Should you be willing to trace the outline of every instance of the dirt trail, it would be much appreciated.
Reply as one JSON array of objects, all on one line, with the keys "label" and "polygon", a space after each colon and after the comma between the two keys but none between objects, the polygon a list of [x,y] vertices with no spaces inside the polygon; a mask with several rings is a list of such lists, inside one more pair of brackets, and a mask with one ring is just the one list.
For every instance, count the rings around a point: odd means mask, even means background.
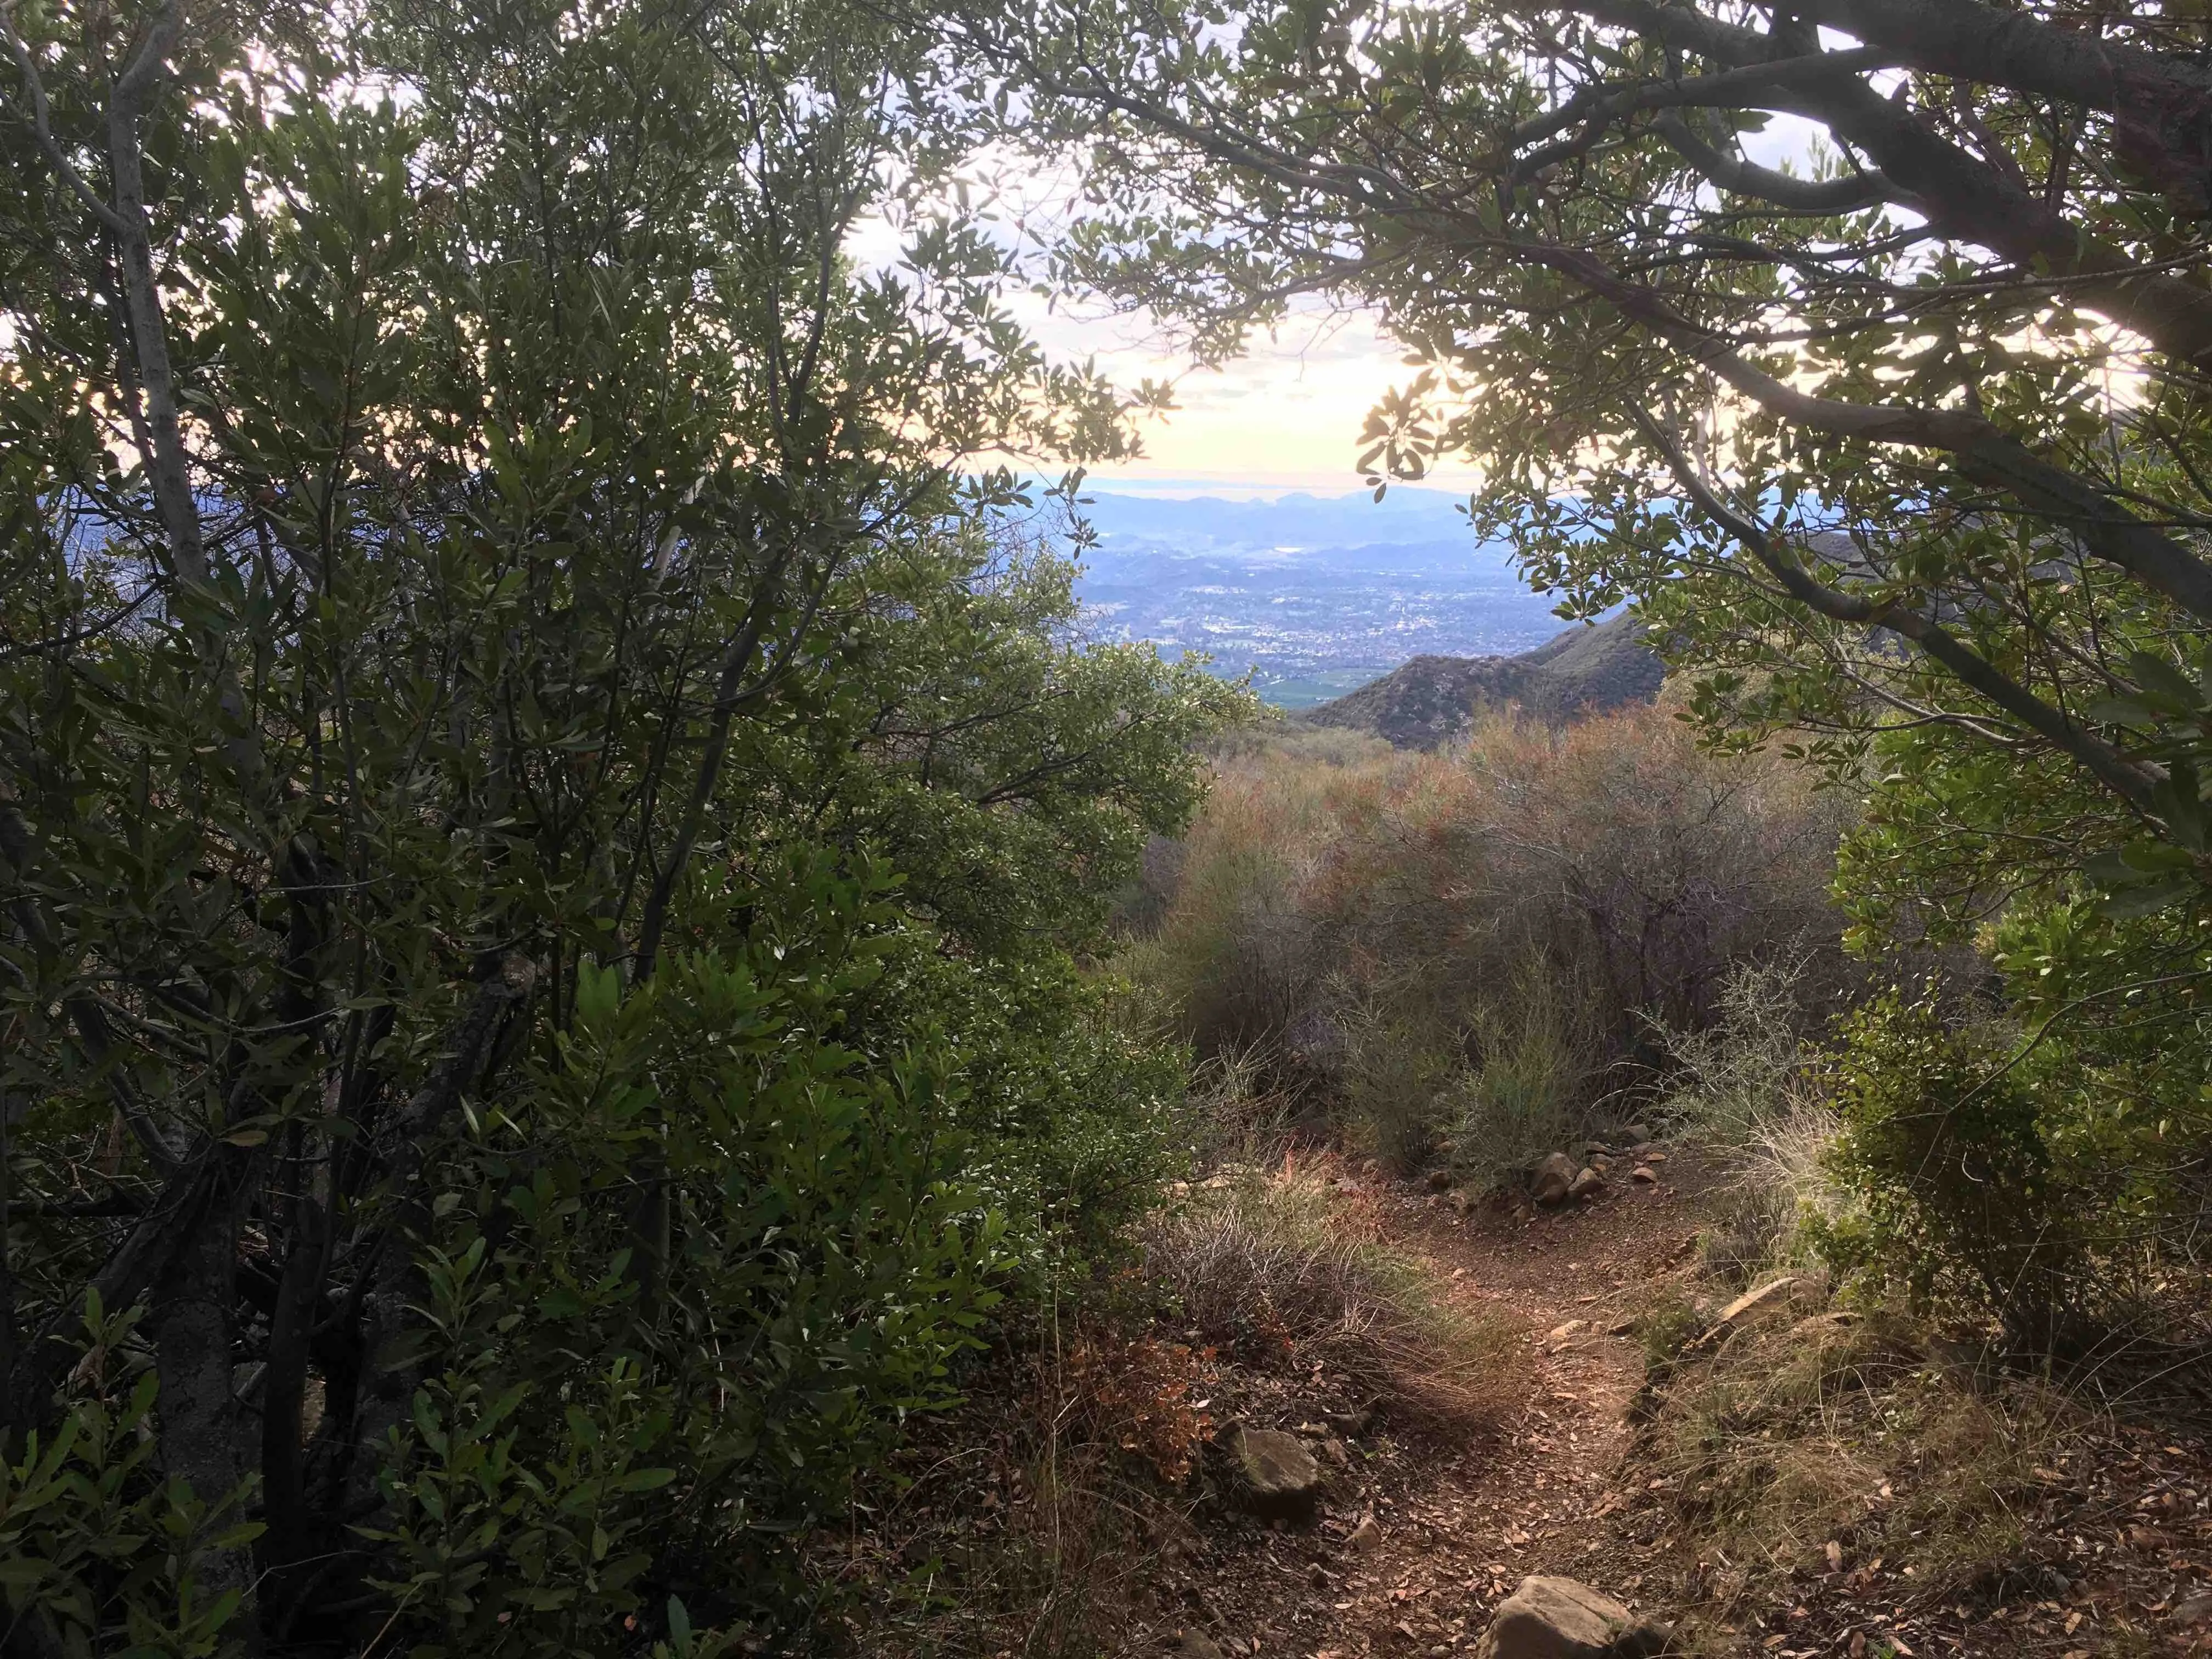
[{"label": "dirt trail", "polygon": [[[1629,1411],[1644,1382],[1643,1357],[1625,1324],[1651,1301],[1656,1281],[1686,1277],[1717,1178],[1679,1151],[1658,1164],[1656,1184],[1621,1182],[1597,1201],[1529,1218],[1481,1208],[1461,1219],[1441,1195],[1368,1179],[1342,1191],[1469,1310],[1502,1311],[1528,1332],[1505,1368],[1516,1389],[1492,1431],[1425,1437],[1383,1425],[1346,1448],[1316,1524],[1272,1528],[1220,1514],[1164,1557],[1156,1590],[1166,1624],[1140,1619],[1127,1650],[1339,1659],[1470,1653],[1499,1601],[1531,1572],[1570,1575],[1662,1618],[1698,1602],[1705,1647],[1786,1659],[2089,1658],[2212,1654],[2212,1440],[2203,1412],[2123,1417],[2069,1403],[1993,1464],[1965,1464],[1965,1484],[1946,1485],[1946,1442],[1867,1443],[1856,1513],[1792,1561],[1775,1557],[1754,1595],[1719,1594],[1721,1575],[1739,1572],[1717,1549],[1686,1580],[1671,1479],[1653,1479],[1649,1445],[1632,1448]],[[1967,1490],[2002,1504],[2014,1534],[1996,1555],[1943,1555],[1952,1528],[1976,1524],[1954,1506]],[[1973,1420],[2001,1425],[1981,1382],[1952,1377],[1950,1403]],[[1953,1364],[1931,1341],[1907,1370],[1933,1389]]]},{"label": "dirt trail", "polygon": [[[1205,1620],[1192,1626],[1224,1653],[1274,1656],[1447,1655],[1472,1649],[1497,1604],[1528,1572],[1565,1571],[1636,1603],[1638,1587],[1609,1571],[1600,1523],[1620,1503],[1613,1486],[1629,1432],[1626,1411],[1644,1377],[1640,1350],[1620,1328],[1653,1279],[1678,1266],[1694,1246],[1705,1176],[1680,1153],[1656,1166],[1662,1177],[1653,1186],[1625,1182],[1600,1200],[1528,1219],[1480,1207],[1462,1220],[1438,1197],[1395,1188],[1381,1199],[1397,1243],[1426,1260],[1452,1297],[1473,1310],[1503,1310],[1529,1331],[1517,1374],[1522,1401],[1501,1431],[1453,1446],[1362,1449],[1314,1531],[1284,1530],[1210,1548],[1212,1587],[1191,1597]],[[1364,1548],[1353,1533],[1369,1515],[1376,1522]]]}]

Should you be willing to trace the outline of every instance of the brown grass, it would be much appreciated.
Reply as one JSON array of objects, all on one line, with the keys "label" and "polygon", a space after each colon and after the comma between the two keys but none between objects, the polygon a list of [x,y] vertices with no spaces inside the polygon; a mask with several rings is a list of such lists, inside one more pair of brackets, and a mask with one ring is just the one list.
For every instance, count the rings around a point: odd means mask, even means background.
[{"label": "brown grass", "polygon": [[1248,1168],[1228,1172],[1153,1218],[1145,1237],[1146,1269],[1169,1289],[1195,1337],[1242,1365],[1321,1383],[1405,1426],[1435,1431],[1494,1421],[1509,1409],[1514,1354],[1521,1332],[1494,1315],[1476,1318],[1440,1297],[1426,1267],[1385,1242],[1371,1194],[1338,1190],[1331,1159],[1290,1159],[1272,1170]]},{"label": "brown grass", "polygon": [[[2049,1469],[2064,1463],[2091,1424],[2091,1413],[2061,1393],[2024,1380],[1996,1381],[1941,1362],[1924,1329],[1900,1313],[1828,1311],[1730,1337],[1710,1355],[1680,1351],[1680,1321],[1656,1370],[1660,1402],[1638,1444],[1630,1480],[1652,1510],[1668,1560],[1660,1575],[1717,1651],[1735,1651],[1734,1640],[1716,1633],[1753,1611],[1790,1606],[1808,1578],[1830,1575],[1830,1546],[1845,1570],[1885,1574],[1887,1600],[2002,1577],[2032,1552],[2025,1522]],[[1849,1600],[1856,1588],[1844,1579],[1833,1593]]]}]

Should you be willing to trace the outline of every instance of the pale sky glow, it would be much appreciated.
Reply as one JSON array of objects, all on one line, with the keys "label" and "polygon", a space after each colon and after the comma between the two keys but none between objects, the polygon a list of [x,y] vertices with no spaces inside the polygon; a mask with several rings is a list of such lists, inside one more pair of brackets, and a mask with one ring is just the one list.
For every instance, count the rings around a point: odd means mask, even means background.
[{"label": "pale sky glow", "polygon": [[[1368,313],[1333,314],[1316,301],[1268,336],[1255,336],[1243,358],[1218,370],[1194,370],[1146,319],[1112,316],[1095,308],[1051,308],[1042,300],[1023,295],[1009,307],[1050,356],[1063,361],[1091,358],[1115,383],[1133,387],[1145,379],[1176,383],[1177,410],[1142,427],[1143,459],[1092,471],[1096,486],[1152,494],[1262,495],[1299,490],[1336,495],[1362,488],[1358,437],[1368,411],[1385,392],[1418,374]],[[969,174],[1011,238],[1036,244],[1068,208],[1073,174],[1037,170],[1031,159],[985,154],[975,157]],[[1752,161],[1809,173],[1818,128],[1799,118],[1777,113],[1762,132],[1742,134],[1742,151]],[[857,226],[847,248],[863,264],[895,262],[902,238],[880,217]],[[1466,491],[1480,481],[1471,469],[1440,468],[1422,482],[1427,487]]]},{"label": "pale sky glow", "polygon": [[[1146,378],[1176,380],[1177,410],[1142,427],[1145,459],[1095,471],[1098,487],[1149,485],[1148,493],[1168,493],[1178,484],[1265,493],[1295,489],[1335,495],[1361,488],[1358,437],[1368,411],[1384,392],[1415,374],[1367,315],[1331,316],[1315,312],[1287,322],[1273,338],[1255,337],[1244,357],[1220,370],[1194,369],[1130,319],[1058,314],[1034,319],[1038,338],[1055,356],[1092,356],[1117,383],[1133,385]],[[1456,471],[1431,479],[1437,487],[1465,489],[1474,476]]]},{"label": "pale sky glow", "polygon": [[[1040,302],[1017,309],[1048,351],[1065,358],[1092,357],[1118,383],[1133,386],[1145,378],[1176,380],[1178,410],[1143,428],[1146,459],[1092,473],[1097,486],[1164,494],[1267,495],[1297,490],[1334,495],[1361,489],[1358,436],[1367,413],[1383,393],[1418,374],[1368,313],[1330,316],[1316,307],[1281,326],[1274,337],[1255,337],[1243,358],[1219,371],[1193,370],[1139,319],[1048,311]],[[1741,136],[1745,155],[1761,164],[1807,173],[1819,128],[1798,117],[1776,114],[1763,131]],[[1439,468],[1424,486],[1466,491],[1480,480],[1469,468]]]}]

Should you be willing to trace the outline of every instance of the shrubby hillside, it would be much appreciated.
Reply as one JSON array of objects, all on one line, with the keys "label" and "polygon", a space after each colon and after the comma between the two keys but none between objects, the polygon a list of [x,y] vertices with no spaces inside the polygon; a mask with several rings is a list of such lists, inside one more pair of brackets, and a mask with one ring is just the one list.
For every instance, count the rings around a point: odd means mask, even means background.
[{"label": "shrubby hillside", "polygon": [[1366,686],[1304,712],[1302,719],[1314,725],[1369,732],[1401,747],[1433,748],[1464,739],[1483,709],[1511,708],[1530,718],[1558,723],[1656,699],[1664,678],[1664,666],[1635,617],[1625,614],[1596,624],[1570,629],[1534,650],[1513,655],[1468,658],[1422,655]]},{"label": "shrubby hillside", "polygon": [[1136,948],[1134,972],[1158,988],[1201,1055],[1242,1055],[1269,1078],[1285,1104],[1407,1173],[1453,1162],[1480,1184],[1513,1181],[1539,1158],[1607,1124],[1643,1115],[1666,1065],[1666,1033],[1710,1025],[1734,971],[1758,962],[1792,963],[1811,999],[1854,981],[1826,892],[1849,805],[1784,759],[1707,755],[1682,723],[1659,711],[1635,708],[1559,728],[1500,715],[1477,723],[1462,747],[1439,755],[1406,754],[1345,732],[1293,730],[1224,763],[1206,809],[1168,874],[1156,930]]}]

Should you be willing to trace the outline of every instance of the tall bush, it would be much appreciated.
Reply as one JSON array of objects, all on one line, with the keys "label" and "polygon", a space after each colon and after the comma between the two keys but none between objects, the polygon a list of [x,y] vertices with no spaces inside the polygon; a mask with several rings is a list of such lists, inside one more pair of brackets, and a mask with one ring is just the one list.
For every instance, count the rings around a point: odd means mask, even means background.
[{"label": "tall bush", "polygon": [[1111,1038],[1066,958],[1200,782],[1187,754],[1240,700],[1191,665],[1077,649],[1064,567],[1008,546],[1014,481],[955,469],[994,446],[1111,453],[1118,406],[1093,380],[1050,369],[996,307],[1006,264],[969,221],[917,218],[896,270],[858,270],[844,252],[860,221],[942,180],[974,117],[924,42],[862,9],[775,4],[694,13],[503,0],[486,9],[10,9],[0,223],[0,1454],[9,1650],[611,1650],[808,1618],[791,1547],[904,1418],[949,1397],[951,1360],[996,1297],[1036,1279],[1119,1179],[1142,1187],[1172,1090],[1169,1060]]},{"label": "tall bush", "polygon": [[1158,933],[1137,948],[1138,969],[1164,988],[1201,1049],[1267,1043],[1289,1079],[1342,1099],[1372,1147],[1400,1164],[1423,1161],[1448,1123],[1468,1164],[1494,1171],[1565,1141],[1607,1094],[1668,1063],[1654,1022],[1694,1030],[1715,1017],[1727,976],[1739,963],[1786,957],[1808,962],[1806,996],[1816,1000],[1850,978],[1825,889],[1847,806],[1781,757],[1715,756],[1663,711],[1638,710],[1590,720],[1562,732],[1492,718],[1457,753],[1307,762],[1292,751],[1230,758],[1186,845],[1175,894]]}]

